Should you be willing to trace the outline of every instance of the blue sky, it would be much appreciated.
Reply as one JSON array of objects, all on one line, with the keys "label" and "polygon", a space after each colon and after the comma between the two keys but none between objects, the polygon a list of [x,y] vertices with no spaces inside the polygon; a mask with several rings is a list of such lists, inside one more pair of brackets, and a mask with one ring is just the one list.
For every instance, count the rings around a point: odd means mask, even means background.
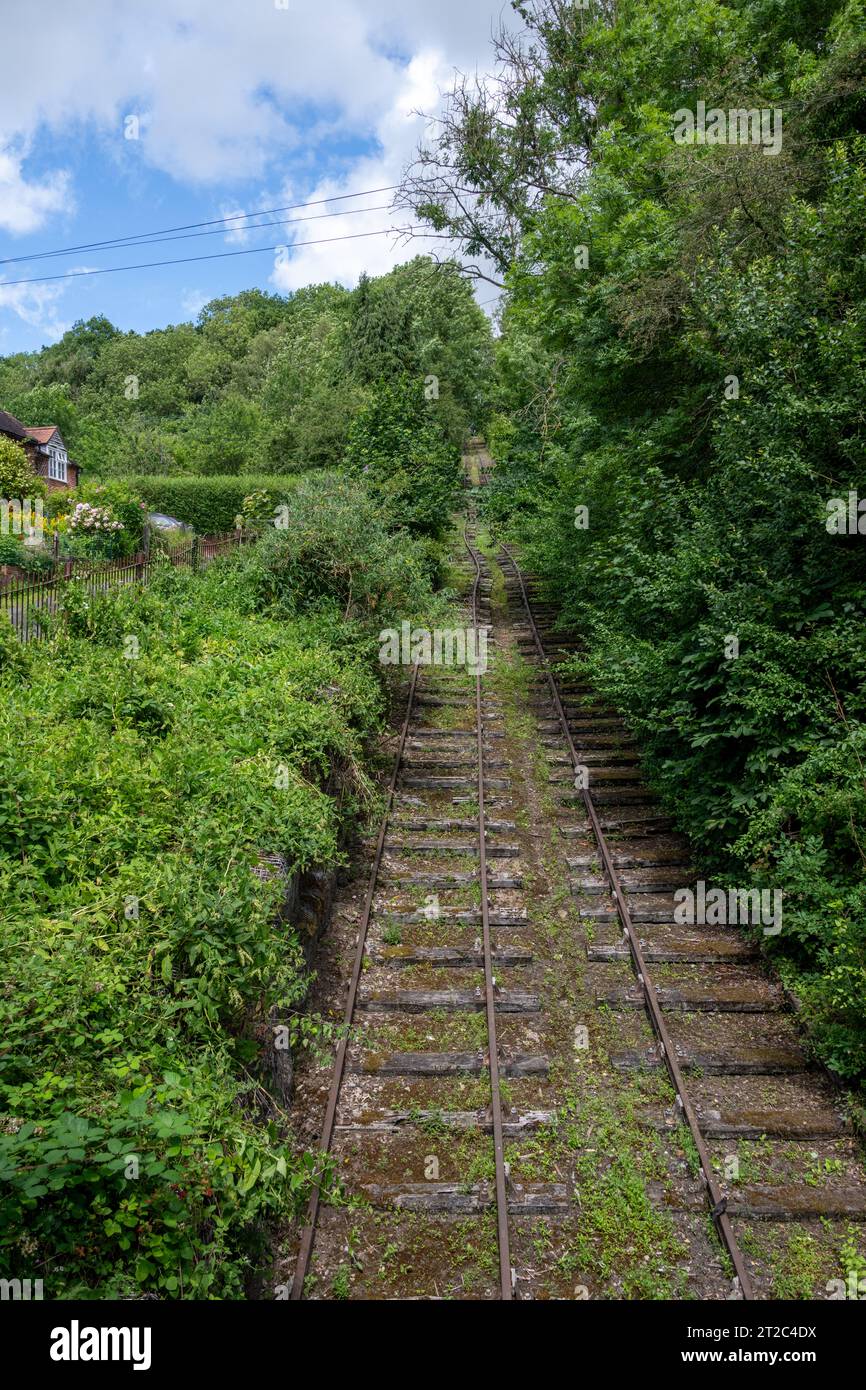
[{"label": "blue sky", "polygon": [[[406,224],[406,214],[387,210],[388,192],[280,214],[313,220],[243,231],[239,222],[220,224],[218,234],[122,249],[77,251],[65,257],[9,263],[10,258],[219,219],[394,184],[426,128],[417,112],[434,113],[454,71],[483,69],[489,60],[489,31],[508,10],[489,0],[165,0],[70,0],[49,10],[28,0],[5,0],[3,20],[5,53],[26,55],[26,62],[7,64],[0,94],[0,263],[0,354],[37,348],[56,339],[77,319],[103,313],[122,329],[144,330],[192,318],[208,299],[252,286],[283,292],[326,279],[353,285],[362,270],[376,275],[427,246],[442,252],[442,242],[405,244],[379,231]],[[120,273],[27,284],[13,281],[109,266],[269,247],[278,243],[290,249]],[[297,243],[351,235],[357,239],[303,246]]]}]

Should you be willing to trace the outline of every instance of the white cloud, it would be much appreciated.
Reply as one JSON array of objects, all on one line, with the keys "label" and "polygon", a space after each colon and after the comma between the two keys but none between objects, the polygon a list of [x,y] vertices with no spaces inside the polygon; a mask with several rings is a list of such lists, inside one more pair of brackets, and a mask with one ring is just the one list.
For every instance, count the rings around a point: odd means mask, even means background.
[{"label": "white cloud", "polygon": [[211,296],[195,289],[191,289],[184,292],[181,298],[181,305],[188,317],[193,319],[197,318],[201,310],[209,301]]},{"label": "white cloud", "polygon": [[246,245],[250,239],[249,227],[241,219],[251,214],[251,210],[246,210],[240,207],[234,206],[220,208],[221,216],[226,219],[226,228],[224,240],[228,244]]},{"label": "white cloud", "polygon": [[[0,227],[17,234],[32,232],[72,206],[73,190],[69,174],[58,168],[27,179],[21,156],[40,135],[68,139],[80,133],[97,134],[122,169],[154,168],[197,190],[256,179],[259,187],[247,202],[222,201],[222,215],[254,206],[259,208],[396,183],[424,128],[413,109],[435,110],[456,66],[468,70],[488,64],[490,31],[499,19],[498,0],[292,0],[284,10],[270,0],[63,0],[45,21],[45,7],[28,0],[8,0],[3,9],[3,48],[8,55],[38,55],[38,63],[7,62],[0,92]],[[448,243],[433,240],[395,247],[392,238],[378,236],[301,248],[272,278],[281,290],[324,278],[354,283],[362,269],[376,275],[423,249],[448,253]],[[253,242],[289,238],[294,242],[371,231],[408,220],[405,213],[370,212],[253,235]],[[59,289],[34,293],[0,300],[20,313],[48,314]],[[124,122],[131,114],[140,117],[140,139],[124,140]],[[281,181],[287,167],[294,175],[273,198],[260,191]],[[317,176],[322,167],[333,168],[337,152],[342,173],[327,180]],[[248,234],[229,223],[225,240],[242,243]],[[344,153],[353,143],[366,151],[353,159]]]},{"label": "white cloud", "polygon": [[53,9],[47,25],[43,6],[20,0],[4,7],[4,52],[38,55],[38,81],[29,62],[8,64],[0,91],[0,148],[14,137],[30,137],[42,126],[68,133],[82,121],[121,141],[125,116],[141,118],[141,140],[134,143],[146,162],[183,180],[203,183],[264,176],[273,156],[299,150],[310,121],[325,111],[334,130],[364,132],[391,105],[403,81],[400,54],[407,58],[433,46],[448,54],[449,65],[486,61],[490,22],[489,0],[414,0],[320,0],[314,5],[294,0],[286,11],[265,0],[113,0],[69,0]]},{"label": "white cloud", "polygon": [[24,234],[37,230],[52,213],[71,210],[71,198],[69,176],[65,171],[55,171],[44,179],[27,180],[22,170],[23,157],[9,149],[0,148],[0,228],[14,234]]},{"label": "white cloud", "polygon": [[[449,254],[450,243],[435,239],[409,240],[396,234],[361,236],[385,228],[402,229],[415,221],[404,209],[390,212],[349,213],[293,229],[290,244],[345,235],[355,240],[299,247],[289,258],[276,264],[270,281],[283,293],[310,283],[335,280],[348,286],[354,285],[362,271],[376,276],[426,250],[444,257]],[[382,111],[373,130],[380,153],[359,160],[343,181],[324,180],[309,195],[311,199],[332,198],[356,188],[378,188],[398,184],[402,170],[425,132],[425,120],[416,113],[436,109],[441,84],[447,79],[448,69],[443,55],[432,50],[417,55],[401,73],[402,80],[389,105]],[[382,198],[377,196],[348,206],[380,205]]]},{"label": "white cloud", "polygon": [[7,285],[0,280],[0,308],[10,309],[25,323],[41,331],[48,341],[57,341],[71,327],[71,323],[63,320],[58,316],[57,302],[62,294],[62,287],[55,285]]}]

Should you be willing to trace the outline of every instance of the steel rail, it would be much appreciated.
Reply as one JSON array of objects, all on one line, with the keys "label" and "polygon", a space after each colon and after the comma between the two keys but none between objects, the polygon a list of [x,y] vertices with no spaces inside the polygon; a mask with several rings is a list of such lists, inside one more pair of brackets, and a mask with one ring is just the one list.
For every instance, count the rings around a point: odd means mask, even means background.
[{"label": "steel rail", "polygon": [[[420,666],[416,662],[413,668],[405,715],[387,793],[386,804],[382,816],[359,929],[356,950],[344,1014],[343,1026],[344,1034],[339,1043],[333,1066],[332,1077],[319,1145],[321,1153],[328,1153],[330,1149],[349,1042],[348,1033],[353,1020],[359,984],[362,974],[369,923],[392,810],[397,781],[402,763],[414,702]],[[290,1296],[291,1301],[301,1301],[312,1253],[320,1201],[320,1181],[316,1179],[309,1199],[306,1222],[302,1234]]]},{"label": "steel rail", "polygon": [[654,985],[648,973],[640,943],[616,869],[589,790],[580,774],[581,765],[554,677],[534,617],[522,573],[510,550],[503,544],[502,549],[507,556],[517,578],[536,648],[549,685],[560,725],[569,747],[576,777],[615,900],[624,932],[628,940],[634,966],[651,1022],[659,1042],[660,1051],[677,1094],[677,1102],[688,1125],[699,1156],[704,1181],[712,1207],[711,1214],[730,1256],[742,1298],[747,1301],[755,1298],[751,1280],[725,1208],[726,1204],[713,1172],[711,1158],[686,1089],[674,1046],[666,1026]]},{"label": "steel rail", "polygon": [[[479,865],[486,1014],[487,1023],[492,1121],[495,1165],[495,1186],[501,1299],[511,1301],[513,1297],[513,1282],[510,1251],[498,1047],[495,1008],[495,979],[493,974],[487,876],[484,774],[484,733],[481,676],[476,664],[475,689],[478,789]],[[468,534],[464,529],[464,542],[475,566],[476,573],[471,596],[472,625],[476,634],[476,653],[478,649],[478,594],[481,578],[481,568],[477,554],[469,543]]]}]

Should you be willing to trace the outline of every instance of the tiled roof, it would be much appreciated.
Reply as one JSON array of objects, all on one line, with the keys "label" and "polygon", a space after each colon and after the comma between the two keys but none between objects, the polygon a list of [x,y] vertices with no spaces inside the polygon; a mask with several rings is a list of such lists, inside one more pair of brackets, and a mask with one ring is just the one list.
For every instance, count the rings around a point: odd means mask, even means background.
[{"label": "tiled roof", "polygon": [[57,430],[56,424],[36,427],[27,427],[27,434],[38,442],[44,444],[48,442]]},{"label": "tiled roof", "polygon": [[2,432],[22,439],[30,437],[31,433],[17,418],[0,408],[0,432]]}]

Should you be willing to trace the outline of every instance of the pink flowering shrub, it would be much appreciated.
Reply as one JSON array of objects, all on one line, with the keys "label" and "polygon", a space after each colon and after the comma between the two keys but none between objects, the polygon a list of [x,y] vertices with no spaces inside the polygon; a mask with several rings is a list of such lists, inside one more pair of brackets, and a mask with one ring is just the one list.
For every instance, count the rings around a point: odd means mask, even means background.
[{"label": "pink flowering shrub", "polygon": [[95,506],[85,502],[78,502],[69,515],[67,529],[72,532],[85,535],[106,535],[124,530],[123,523],[116,518],[111,508]]}]

